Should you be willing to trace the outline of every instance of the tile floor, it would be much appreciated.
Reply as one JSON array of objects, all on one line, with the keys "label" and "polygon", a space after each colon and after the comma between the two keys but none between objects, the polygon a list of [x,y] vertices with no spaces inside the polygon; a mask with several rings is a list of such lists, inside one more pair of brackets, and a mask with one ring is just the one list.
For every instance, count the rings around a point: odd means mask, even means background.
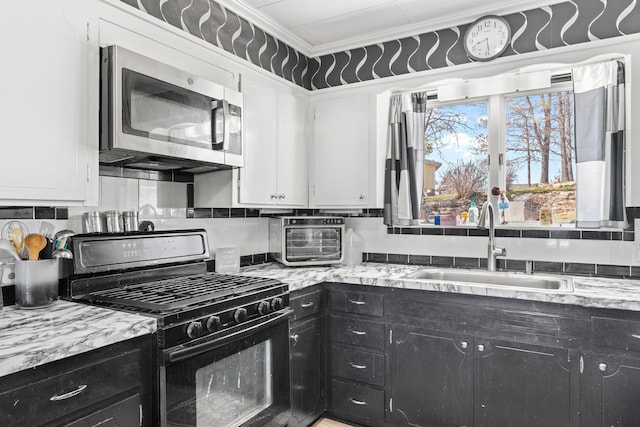
[{"label": "tile floor", "polygon": [[342,423],[330,419],[324,418],[322,418],[316,422],[312,427],[351,427],[351,425]]}]

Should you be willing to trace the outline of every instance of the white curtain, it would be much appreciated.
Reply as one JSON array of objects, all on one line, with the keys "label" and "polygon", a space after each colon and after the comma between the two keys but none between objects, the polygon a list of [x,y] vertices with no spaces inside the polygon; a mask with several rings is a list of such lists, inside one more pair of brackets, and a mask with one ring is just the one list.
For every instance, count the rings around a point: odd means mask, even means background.
[{"label": "white curtain", "polygon": [[395,226],[416,225],[420,224],[420,210],[423,193],[424,142],[425,120],[427,94],[422,92],[408,95],[392,95],[390,102],[389,129],[389,138],[387,148],[385,175],[384,223],[389,226]]},{"label": "white curtain", "polygon": [[574,83],[577,186],[576,193],[576,227],[591,228],[609,227],[622,228],[626,225],[624,202],[624,157],[625,103],[624,64],[618,61],[611,61],[603,63],[590,64],[577,67],[572,70]]}]

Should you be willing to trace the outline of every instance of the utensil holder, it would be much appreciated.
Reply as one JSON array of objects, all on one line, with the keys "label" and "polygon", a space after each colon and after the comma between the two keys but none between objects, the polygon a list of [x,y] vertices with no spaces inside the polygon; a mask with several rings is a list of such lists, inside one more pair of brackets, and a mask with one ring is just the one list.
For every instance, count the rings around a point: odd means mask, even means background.
[{"label": "utensil holder", "polygon": [[27,261],[18,261],[15,265],[15,302],[17,307],[27,309],[45,307],[50,305],[57,300],[58,291],[59,264],[57,259],[45,259],[47,260]]}]

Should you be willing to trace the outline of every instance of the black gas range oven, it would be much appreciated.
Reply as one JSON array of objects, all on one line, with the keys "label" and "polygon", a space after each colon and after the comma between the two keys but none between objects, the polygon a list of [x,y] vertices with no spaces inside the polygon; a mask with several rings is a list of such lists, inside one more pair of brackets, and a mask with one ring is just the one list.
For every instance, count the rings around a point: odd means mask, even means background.
[{"label": "black gas range oven", "polygon": [[158,320],[157,354],[148,357],[156,366],[155,403],[156,417],[149,425],[169,426],[228,427],[286,426],[289,422],[289,353],[288,320],[290,315],[288,286],[272,279],[218,274],[205,271],[209,253],[206,232],[202,230],[179,230],[166,232],[75,235],[72,240],[73,262],[73,275],[61,285],[61,296],[71,300],[151,316]]}]

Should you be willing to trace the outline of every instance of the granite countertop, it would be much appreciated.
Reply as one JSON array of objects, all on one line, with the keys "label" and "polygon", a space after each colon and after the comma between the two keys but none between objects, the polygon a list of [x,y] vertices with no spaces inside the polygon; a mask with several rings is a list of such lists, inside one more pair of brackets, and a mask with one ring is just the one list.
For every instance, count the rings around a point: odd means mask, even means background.
[{"label": "granite countertop", "polygon": [[[417,270],[435,268],[415,265],[364,263],[358,266],[348,267],[339,265],[322,267],[288,267],[275,263],[267,263],[243,268],[239,274],[251,276],[262,276],[276,279],[288,284],[291,291],[323,282],[336,282],[387,287],[394,287],[453,293],[469,294],[567,304],[598,308],[610,308],[636,311],[640,311],[640,280],[614,279],[559,275],[555,277],[571,277],[573,284],[573,291],[563,291],[524,289],[517,289],[509,287],[490,287],[440,281],[421,281],[408,279],[404,276]],[[541,276],[550,276],[548,273]]]},{"label": "granite countertop", "polygon": [[111,310],[62,300],[58,300],[50,306],[38,309],[19,309],[14,306],[8,306],[0,309],[0,377],[43,364],[139,336],[154,333],[157,327],[156,319],[151,317]]}]

